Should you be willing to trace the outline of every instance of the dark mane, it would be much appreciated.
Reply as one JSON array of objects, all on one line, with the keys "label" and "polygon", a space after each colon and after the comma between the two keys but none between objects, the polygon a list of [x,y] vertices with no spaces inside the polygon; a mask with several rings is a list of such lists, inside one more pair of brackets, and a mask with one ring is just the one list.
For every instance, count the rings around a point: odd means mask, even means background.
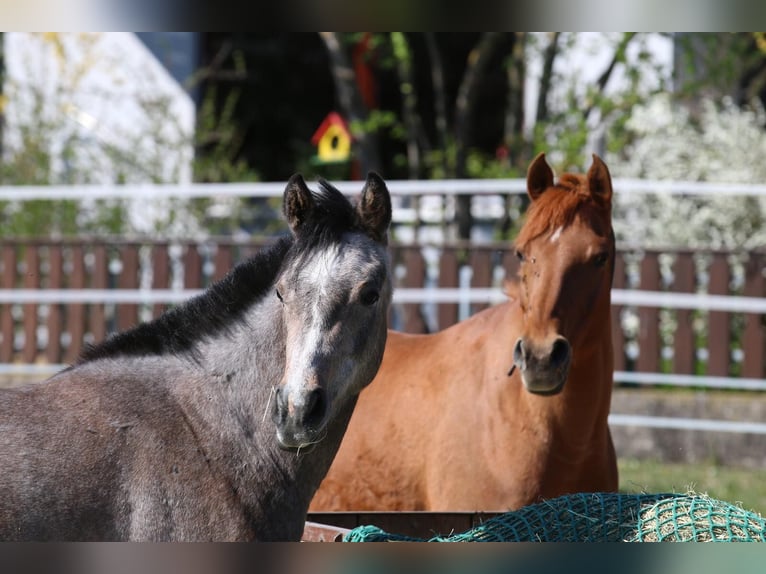
[{"label": "dark mane", "polygon": [[588,192],[585,175],[565,173],[560,176],[559,183],[548,189],[535,201],[530,205],[526,214],[525,221],[515,241],[515,245],[521,248],[534,239],[559,227],[565,227],[571,224],[577,215],[588,218],[594,222],[597,229],[600,221],[606,222],[603,231],[605,235],[610,233],[609,224],[609,214]]},{"label": "dark mane", "polygon": [[180,305],[169,310],[154,320],[113,335],[98,344],[86,347],[75,364],[118,355],[150,355],[173,354],[189,350],[203,337],[220,332],[232,323],[238,321],[250,305],[263,296],[272,284],[293,241],[292,237],[283,237],[271,246],[265,248],[249,259],[235,266],[228,274],[205,291]]},{"label": "dark mane", "polygon": [[311,192],[317,207],[313,216],[300,227],[297,237],[289,236],[283,237],[248,260],[237,265],[226,276],[199,295],[168,311],[154,320],[113,335],[99,344],[87,346],[75,364],[103,358],[124,355],[151,355],[174,354],[191,350],[197,341],[220,332],[241,319],[247,309],[267,292],[283,265],[316,249],[339,241],[341,234],[347,231],[359,229],[355,210],[347,198],[327,181],[320,180],[320,192]]}]

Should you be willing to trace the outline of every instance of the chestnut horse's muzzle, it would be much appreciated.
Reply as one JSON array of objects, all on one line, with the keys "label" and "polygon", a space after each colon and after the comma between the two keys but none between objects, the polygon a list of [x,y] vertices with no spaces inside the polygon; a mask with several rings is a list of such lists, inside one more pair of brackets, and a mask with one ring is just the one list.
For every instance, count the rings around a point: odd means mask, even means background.
[{"label": "chestnut horse's muzzle", "polygon": [[571,346],[565,337],[557,336],[548,344],[537,345],[524,337],[518,339],[514,348],[514,365],[519,368],[524,386],[531,393],[543,395],[553,395],[561,391],[567,379],[571,360]]}]

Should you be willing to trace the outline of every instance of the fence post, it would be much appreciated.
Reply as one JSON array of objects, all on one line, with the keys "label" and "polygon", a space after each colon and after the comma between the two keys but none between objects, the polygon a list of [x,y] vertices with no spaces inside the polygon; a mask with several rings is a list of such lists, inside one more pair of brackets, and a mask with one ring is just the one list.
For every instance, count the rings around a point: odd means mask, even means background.
[{"label": "fence post", "polygon": [[[637,371],[646,372],[659,372],[659,349],[660,345],[659,328],[659,310],[655,308],[643,307],[638,311],[640,324],[638,337],[639,347],[639,354],[636,364]],[[660,287],[660,279],[658,253],[653,251],[646,251],[640,265],[640,289],[650,291],[658,291]]]},{"label": "fence post", "polygon": [[[681,374],[694,374],[696,354],[695,336],[693,330],[693,320],[694,312],[690,309],[676,309],[675,313],[677,325],[674,336],[673,372]],[[672,290],[681,293],[693,293],[695,286],[695,271],[692,253],[688,252],[679,252],[674,265],[674,278]]]},{"label": "fence post", "polygon": [[[708,322],[708,359],[707,374],[713,376],[728,376],[729,372],[731,335],[730,334],[730,313],[722,311],[709,311]],[[729,293],[730,271],[726,253],[718,252],[713,254],[713,258],[709,270],[709,294],[725,295]]]},{"label": "fence post", "polygon": [[[764,361],[766,338],[764,334],[764,320],[761,314],[746,313],[744,317],[745,322],[742,345],[744,354],[742,369],[742,376],[750,378],[762,378],[766,375]],[[763,297],[766,293],[764,275],[765,258],[763,253],[752,252],[746,264],[745,273],[744,295],[752,297]]]}]

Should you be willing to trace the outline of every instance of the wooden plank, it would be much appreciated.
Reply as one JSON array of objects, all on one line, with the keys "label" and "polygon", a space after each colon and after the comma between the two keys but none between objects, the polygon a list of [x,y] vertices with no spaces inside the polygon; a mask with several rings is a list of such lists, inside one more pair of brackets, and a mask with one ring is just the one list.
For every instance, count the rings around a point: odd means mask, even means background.
[{"label": "wooden plank", "polygon": [[[691,374],[695,373],[696,351],[695,336],[693,328],[694,311],[688,309],[676,309],[675,313],[677,324],[674,337],[673,373],[681,374]],[[674,266],[674,279],[671,291],[681,293],[693,293],[695,289],[695,267],[692,252],[680,252],[677,256]]]},{"label": "wooden plank", "polygon": [[[407,288],[422,288],[425,283],[425,262],[421,251],[419,247],[408,247],[403,248],[403,259],[406,270],[405,276],[403,280],[403,286]],[[403,319],[404,331],[410,333],[426,333],[428,330],[421,311],[420,304],[415,303],[403,304],[404,321]]]},{"label": "wooden plank", "polygon": [[307,536],[332,538],[335,529],[344,534],[348,531],[359,526],[373,525],[389,533],[427,539],[437,536],[448,536],[463,533],[501,514],[497,512],[441,512],[419,511],[377,512],[350,511],[340,512],[308,513],[307,524],[311,524],[313,528],[306,533]]},{"label": "wooden plank", "polygon": [[[492,266],[492,253],[489,249],[481,248],[473,248],[469,258],[469,264],[472,270],[471,283],[471,288],[488,288],[492,286],[493,273]],[[489,303],[473,303],[472,307],[472,315],[490,306]]]},{"label": "wooden plank", "polygon": [[[744,353],[742,368],[742,376],[749,378],[766,378],[766,322],[761,314],[745,313],[744,318],[744,327],[742,348]],[[766,297],[766,281],[764,277],[764,268],[766,264],[766,256],[762,253],[751,253],[745,267],[745,280],[743,295],[753,297]]]},{"label": "wooden plank", "polygon": [[[93,289],[107,289],[109,278],[107,249],[105,245],[101,244],[94,246],[93,250],[94,260],[94,265],[91,278],[91,285]],[[107,324],[105,304],[100,303],[90,305],[90,331],[93,336],[94,342],[100,342],[106,337],[107,329]]]},{"label": "wooden plank", "polygon": [[233,262],[232,245],[223,243],[219,243],[217,249],[214,260],[214,268],[213,281],[218,281],[224,277],[232,268],[234,264]]},{"label": "wooden plank", "polygon": [[[612,305],[611,310],[611,322],[614,364],[614,371],[622,371],[626,370],[625,336],[621,321],[621,313],[624,306],[616,305]],[[623,253],[617,252],[615,256],[615,264],[612,287],[614,289],[624,289],[626,282],[626,268]]]},{"label": "wooden plank", "polygon": [[184,257],[184,287],[187,289],[198,289],[203,287],[202,282],[202,258],[199,252],[197,244],[190,243],[186,245]]},{"label": "wooden plank", "polygon": [[518,274],[520,266],[520,263],[516,254],[515,246],[511,245],[503,251],[502,263],[505,273],[505,281],[514,281],[518,280]]},{"label": "wooden plank", "polygon": [[[659,372],[660,341],[659,324],[659,312],[658,308],[643,307],[638,310],[639,320],[639,333],[638,337],[639,355],[636,364],[637,371],[646,372]],[[640,290],[660,291],[660,276],[658,252],[646,251],[640,265]]]},{"label": "wooden plank", "polygon": [[[48,305],[47,329],[48,339],[45,351],[46,360],[50,363],[56,364],[61,362],[62,358],[62,347],[61,343],[63,326],[62,305],[57,303],[52,303]],[[53,244],[48,247],[48,262],[49,266],[48,281],[48,289],[61,289],[63,285],[63,250],[61,244]]]},{"label": "wooden plank", "polygon": [[[67,329],[70,336],[70,342],[66,354],[66,361],[70,363],[74,362],[81,353],[84,346],[86,313],[85,312],[85,305],[80,303],[74,303],[68,306]],[[69,281],[69,288],[74,289],[83,289],[86,285],[85,252],[83,244],[79,243],[72,246],[71,252],[72,262],[72,271]]]},{"label": "wooden plank", "polygon": [[[23,310],[23,319],[24,345],[21,356],[23,362],[31,364],[36,363],[38,351],[37,346],[37,334],[38,320],[37,316],[38,306],[36,303],[27,303],[22,306]],[[23,284],[25,289],[40,289],[39,254],[39,245],[31,243],[26,245],[25,252],[25,270]]]},{"label": "wooden plank", "polygon": [[[707,374],[711,376],[728,376],[731,352],[730,313],[721,311],[710,311],[708,317],[708,357]],[[708,293],[713,294],[724,295],[729,294],[730,271],[726,253],[714,253],[709,270],[709,278]]]},{"label": "wooden plank", "polygon": [[[138,288],[139,280],[139,268],[138,245],[130,243],[122,246],[120,250],[122,269],[119,276],[118,283],[120,289],[134,289]],[[122,303],[117,306],[117,330],[122,331],[128,329],[134,326],[138,323],[138,308],[136,304],[128,303]]]},{"label": "wooden plank", "polygon": [[350,532],[350,529],[315,522],[307,521],[304,526],[304,530],[301,539],[302,542],[342,542],[344,536]]},{"label": "wooden plank", "polygon": [[[152,289],[167,289],[169,286],[170,270],[169,247],[167,243],[163,242],[152,246],[151,254],[152,260]],[[152,308],[152,316],[157,317],[165,311],[167,305],[163,303],[155,303]]]},{"label": "wooden plank", "polygon": [[[445,246],[441,252],[439,263],[439,267],[438,288],[457,288],[459,284],[459,269],[457,248]],[[442,330],[458,322],[458,303],[442,303],[437,305],[437,313],[438,329]]]},{"label": "wooden plank", "polygon": [[[14,343],[16,327],[12,312],[13,304],[3,304],[0,313],[0,328],[2,332],[2,342],[0,342],[0,361],[7,363],[13,362],[14,356]],[[0,277],[0,284],[3,289],[13,289],[16,287],[17,275],[17,265],[16,244],[6,243],[2,245],[2,261],[3,271]]]}]

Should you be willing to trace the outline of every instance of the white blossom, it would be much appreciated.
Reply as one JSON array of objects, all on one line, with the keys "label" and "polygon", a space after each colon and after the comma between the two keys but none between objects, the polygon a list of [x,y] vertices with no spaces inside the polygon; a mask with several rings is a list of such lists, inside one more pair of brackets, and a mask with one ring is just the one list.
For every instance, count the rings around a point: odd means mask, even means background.
[{"label": "white blossom", "polygon": [[[660,94],[634,110],[627,126],[634,136],[633,143],[618,154],[608,154],[606,159],[613,177],[701,182],[766,183],[766,112],[757,101],[743,110],[727,98],[719,102],[708,100],[701,101],[698,117],[694,116],[686,106],[672,104],[669,94]],[[614,226],[618,241],[624,244],[651,247],[693,247],[747,249],[766,245],[766,198],[724,195],[711,197],[662,194],[621,194],[615,189]]]}]

